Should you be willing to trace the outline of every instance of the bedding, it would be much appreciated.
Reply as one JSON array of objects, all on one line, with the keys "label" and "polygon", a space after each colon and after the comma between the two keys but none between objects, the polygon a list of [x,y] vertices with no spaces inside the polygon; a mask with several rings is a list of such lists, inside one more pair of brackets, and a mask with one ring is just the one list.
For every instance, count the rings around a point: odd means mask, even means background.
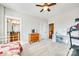
[{"label": "bedding", "polygon": [[20,53],[21,53],[23,49],[21,43],[18,41],[14,42],[12,42],[5,44],[1,44],[0,47],[0,56],[9,56],[20,55]]}]

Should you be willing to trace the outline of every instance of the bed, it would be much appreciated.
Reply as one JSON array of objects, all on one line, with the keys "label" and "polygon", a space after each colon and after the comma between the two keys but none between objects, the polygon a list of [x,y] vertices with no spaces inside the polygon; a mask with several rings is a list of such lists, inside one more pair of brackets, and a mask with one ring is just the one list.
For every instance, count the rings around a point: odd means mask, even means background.
[{"label": "bed", "polygon": [[0,56],[20,56],[20,55],[23,50],[21,43],[22,42],[17,41],[16,42],[12,42],[5,44],[0,44]]}]

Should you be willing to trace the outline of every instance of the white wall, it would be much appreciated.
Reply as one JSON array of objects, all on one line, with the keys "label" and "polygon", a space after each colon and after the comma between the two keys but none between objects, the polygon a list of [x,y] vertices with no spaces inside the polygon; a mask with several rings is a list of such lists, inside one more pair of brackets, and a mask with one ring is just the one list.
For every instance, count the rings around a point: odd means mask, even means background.
[{"label": "white wall", "polygon": [[56,31],[61,33],[66,34],[68,29],[71,28],[69,27],[75,24],[75,18],[78,18],[79,16],[79,8],[76,8],[70,11],[65,12],[55,16],[55,25]]},{"label": "white wall", "polygon": [[[40,33],[42,38],[46,39],[48,36],[48,21],[46,20],[35,17],[25,14],[20,13],[15,11],[8,8],[6,8],[5,11],[5,16],[10,16],[14,17],[21,18],[22,22],[22,41],[24,42],[28,41],[28,36],[30,32],[31,34],[31,29],[33,28],[37,29],[35,30]],[[71,26],[75,24],[74,21],[75,18],[79,17],[79,8],[74,8],[71,10],[67,10],[66,12],[62,12],[59,14],[57,14],[57,12],[53,14],[56,15],[52,17],[54,18],[50,20],[49,23],[54,22],[55,26],[54,30],[56,31],[54,32],[58,32],[63,35],[67,33],[67,31],[69,28]],[[0,7],[0,13],[1,17],[0,15],[1,21],[0,19],[1,23],[0,24],[2,24],[2,21],[4,12],[3,11],[4,9],[1,5]],[[4,32],[2,28],[2,25],[0,25],[1,31],[0,33],[3,33]]]},{"label": "white wall", "polygon": [[4,35],[3,34],[3,8],[4,7],[0,6],[0,36]]},{"label": "white wall", "polygon": [[[54,31],[54,35],[57,32],[60,33],[61,35],[67,36],[67,32],[69,30],[70,26],[71,26],[75,24],[75,18],[79,18],[79,8],[74,8],[75,9],[69,10],[70,11],[64,12],[57,15],[56,13],[55,16],[53,18],[52,21],[49,22],[54,22],[55,25],[55,28],[54,29],[55,31]],[[54,42],[56,39],[54,39]],[[55,38],[55,37],[54,38]]]},{"label": "white wall", "polygon": [[22,21],[23,25],[22,27],[23,33],[24,38],[22,39],[28,39],[28,35],[30,34],[32,29],[36,29],[36,33],[37,32],[41,34],[41,39],[44,38],[44,39],[47,38],[47,34],[46,36],[48,30],[47,25],[48,24],[47,21],[41,20],[42,19],[37,19],[29,17],[24,17],[23,22]]},{"label": "white wall", "polygon": [[5,16],[9,16],[14,17],[21,18],[22,23],[21,21],[22,25],[21,23],[22,36],[21,41],[24,43],[28,42],[29,37],[28,37],[31,32],[32,29],[36,29],[37,32],[41,34],[41,38],[45,38],[44,39],[48,38],[47,34],[48,36],[48,21],[46,20],[35,17],[27,15],[28,14],[23,14],[16,11],[12,10],[8,8],[5,8]]},{"label": "white wall", "polygon": [[5,35],[5,30],[3,29],[5,29],[4,25],[5,27],[4,21],[5,23],[4,18],[4,7],[0,5],[0,41],[4,41]]},{"label": "white wall", "polygon": [[[41,34],[42,38],[47,38],[48,34],[48,21],[46,20],[31,16],[30,16],[26,14],[22,14],[10,9],[6,8],[6,16],[11,16],[21,18],[22,22],[22,41],[25,42],[28,40],[28,36],[31,31],[32,28],[35,28],[37,32],[39,32]],[[55,22],[55,29],[54,27],[55,32],[58,32],[63,35],[67,33],[67,31],[69,28],[71,26],[75,24],[74,21],[75,18],[79,17],[78,14],[79,16],[79,10],[78,12],[79,8],[74,8],[71,10],[67,10],[66,12],[62,12],[59,14],[55,14],[54,12],[55,17],[54,15],[52,20],[53,20],[53,21],[49,20],[51,21],[49,21],[50,23],[53,22],[54,20],[54,24]]]}]

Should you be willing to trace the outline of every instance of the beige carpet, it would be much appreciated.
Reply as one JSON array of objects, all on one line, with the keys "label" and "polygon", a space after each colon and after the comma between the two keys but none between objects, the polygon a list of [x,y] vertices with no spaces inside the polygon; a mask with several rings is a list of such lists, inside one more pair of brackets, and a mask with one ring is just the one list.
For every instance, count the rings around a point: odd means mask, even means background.
[{"label": "beige carpet", "polygon": [[48,39],[44,40],[40,40],[42,41],[38,42],[31,44],[28,48],[26,44],[23,46],[23,51],[21,55],[24,56],[66,56],[67,53],[69,48],[68,47],[67,45],[62,43],[63,44],[57,43],[53,43],[52,40]]}]

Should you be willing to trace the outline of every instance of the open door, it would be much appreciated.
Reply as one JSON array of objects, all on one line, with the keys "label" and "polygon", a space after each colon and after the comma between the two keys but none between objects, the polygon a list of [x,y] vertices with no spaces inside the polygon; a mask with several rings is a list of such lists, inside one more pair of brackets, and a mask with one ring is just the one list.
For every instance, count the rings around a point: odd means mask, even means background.
[{"label": "open door", "polygon": [[49,39],[52,39],[52,37],[54,33],[54,23],[50,23],[52,24],[49,24]]}]

